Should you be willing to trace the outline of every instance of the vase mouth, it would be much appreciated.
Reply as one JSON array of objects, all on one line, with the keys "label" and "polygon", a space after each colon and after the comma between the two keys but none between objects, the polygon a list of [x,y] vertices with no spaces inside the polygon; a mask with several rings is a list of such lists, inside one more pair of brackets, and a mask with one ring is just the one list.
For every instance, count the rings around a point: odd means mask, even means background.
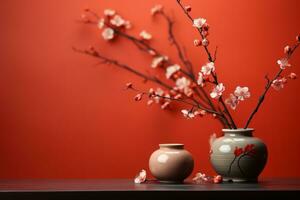
[{"label": "vase mouth", "polygon": [[183,148],[184,146],[184,144],[178,143],[162,143],[164,144],[159,144],[159,147],[162,148]]},{"label": "vase mouth", "polygon": [[252,132],[255,130],[252,128],[245,128],[247,129],[242,128],[239,128],[235,129],[223,129],[221,130],[225,133],[243,133],[248,132]]}]

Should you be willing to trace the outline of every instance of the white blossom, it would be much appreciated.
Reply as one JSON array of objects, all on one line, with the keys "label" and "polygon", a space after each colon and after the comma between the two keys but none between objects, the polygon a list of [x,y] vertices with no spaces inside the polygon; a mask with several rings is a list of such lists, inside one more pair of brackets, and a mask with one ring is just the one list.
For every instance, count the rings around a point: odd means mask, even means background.
[{"label": "white blossom", "polygon": [[245,100],[245,99],[250,97],[250,95],[249,88],[247,87],[242,87],[238,86],[238,88],[237,86],[234,92],[234,94],[238,99],[238,100],[242,101]]},{"label": "white blossom", "polygon": [[180,79],[179,77],[176,81],[176,87],[181,90],[183,90],[188,87],[189,87],[191,83],[190,80],[186,79],[188,78],[182,77]]},{"label": "white blossom", "polygon": [[203,74],[204,75],[210,75],[212,71],[213,73],[215,71],[215,67],[213,62],[208,62],[210,63],[206,63],[206,64],[202,66],[201,71]]},{"label": "white blossom", "polygon": [[180,66],[177,64],[173,65],[172,65],[168,67],[167,66],[166,73],[166,78],[169,79],[173,76],[172,75],[180,70]]},{"label": "white blossom", "polygon": [[271,86],[276,90],[279,91],[279,90],[284,88],[284,84],[288,81],[287,80],[286,78],[279,78],[281,79],[277,79],[273,81]]},{"label": "white blossom", "polygon": [[202,18],[196,18],[198,19],[194,19],[193,22],[193,26],[197,28],[202,28],[202,26],[206,23],[206,19]]},{"label": "white blossom", "polygon": [[211,98],[214,98],[215,99],[220,97],[225,90],[225,85],[224,87],[223,83],[219,83],[212,91],[210,94]]},{"label": "white blossom", "polygon": [[117,27],[120,27],[126,24],[125,23],[126,21],[119,15],[115,15],[110,21],[111,24]]},{"label": "white blossom", "polygon": [[152,39],[152,35],[144,30],[140,33],[140,37],[145,40],[149,40]]},{"label": "white blossom", "polygon": [[164,61],[168,60],[168,57],[164,56],[156,56],[158,57],[154,57],[152,61],[151,66],[153,68],[157,68],[157,67],[162,65]]},{"label": "white blossom", "polygon": [[190,119],[194,118],[195,117],[194,113],[188,110],[184,110],[186,109],[180,111],[182,112],[182,113],[185,118]]},{"label": "white blossom", "polygon": [[146,181],[146,178],[147,174],[145,170],[141,170],[136,176],[134,180],[134,183],[138,184],[142,183]]},{"label": "white blossom", "polygon": [[110,40],[114,38],[114,30],[110,28],[105,28],[102,33],[102,35],[105,41],[106,40]]},{"label": "white blossom", "polygon": [[292,66],[288,63],[288,59],[287,58],[283,58],[279,60],[277,60],[277,64],[279,65],[281,69],[286,69],[284,68],[289,67]]}]

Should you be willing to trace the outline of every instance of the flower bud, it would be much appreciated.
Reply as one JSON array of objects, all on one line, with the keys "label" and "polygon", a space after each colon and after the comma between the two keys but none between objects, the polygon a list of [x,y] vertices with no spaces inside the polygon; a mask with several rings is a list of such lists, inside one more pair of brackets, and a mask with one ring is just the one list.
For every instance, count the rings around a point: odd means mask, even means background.
[{"label": "flower bud", "polygon": [[186,7],[185,5],[185,9],[188,13],[189,12],[192,10],[191,6],[187,5]]},{"label": "flower bud", "polygon": [[293,73],[290,73],[288,77],[291,79],[297,79],[297,74],[296,74],[292,72]]},{"label": "flower bud", "polygon": [[213,177],[213,182],[216,184],[222,183],[223,181],[223,179],[221,175],[218,175]]},{"label": "flower bud", "polygon": [[287,45],[284,49],[284,53],[287,54],[289,54],[291,51],[291,47]]},{"label": "flower bud", "polygon": [[195,47],[200,46],[201,46],[201,41],[197,39],[195,39],[194,42],[194,46],[197,46]]},{"label": "flower bud", "polygon": [[202,43],[202,45],[206,47],[207,46],[209,45],[209,41],[205,38],[204,38],[201,43]]},{"label": "flower bud", "polygon": [[163,110],[167,108],[169,106],[170,102],[165,102],[162,106],[161,104],[161,109],[163,109]]},{"label": "flower bud", "polygon": [[137,94],[134,98],[135,101],[139,101],[142,100],[143,94],[144,93],[141,93]]},{"label": "flower bud", "polygon": [[126,89],[131,89],[133,85],[130,81],[129,83],[126,83]]}]

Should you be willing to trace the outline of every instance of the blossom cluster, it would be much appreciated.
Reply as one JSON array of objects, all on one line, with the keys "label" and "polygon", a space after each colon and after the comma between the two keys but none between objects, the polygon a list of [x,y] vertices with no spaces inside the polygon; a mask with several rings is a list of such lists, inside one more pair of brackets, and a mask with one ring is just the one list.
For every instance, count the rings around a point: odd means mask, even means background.
[{"label": "blossom cluster", "polygon": [[[194,47],[203,47],[209,59],[194,70],[187,59],[183,54],[179,44],[175,40],[172,30],[173,21],[166,14],[162,5],[156,5],[149,10],[152,17],[160,15],[167,20],[169,27],[169,38],[177,49],[181,63],[172,62],[169,57],[155,49],[150,43],[153,38],[152,34],[145,30],[141,30],[138,35],[131,35],[126,33],[128,29],[132,28],[132,23],[124,18],[113,9],[105,9],[101,17],[89,9],[85,9],[86,13],[82,15],[82,20],[86,23],[90,23],[95,24],[101,31],[101,35],[104,40],[108,42],[113,40],[118,37],[122,37],[132,41],[139,49],[151,56],[151,62],[149,66],[150,69],[164,72],[165,81],[159,79],[155,76],[148,76],[126,66],[126,69],[136,74],[141,76],[147,80],[151,80],[161,85],[160,87],[150,88],[148,92],[140,91],[133,87],[132,83],[127,83],[125,88],[133,90],[138,93],[134,96],[134,101],[141,101],[146,95],[147,99],[147,105],[158,104],[163,109],[170,108],[171,102],[181,102],[190,107],[181,110],[182,115],[188,119],[192,119],[198,116],[202,117],[209,114],[218,119],[229,128],[237,128],[227,108],[227,106],[233,110],[236,110],[239,103],[251,97],[249,86],[237,86],[223,101],[223,97],[226,92],[226,88],[224,83],[218,81],[216,63],[215,65],[216,56],[213,57],[209,50],[209,42],[208,38],[210,31],[210,26],[207,19],[201,17],[193,18],[190,14],[192,7],[188,5],[182,5],[180,1],[177,1],[192,23],[192,27],[198,31],[200,37],[193,40]],[[265,96],[270,87],[279,90],[283,88],[288,81],[296,79],[297,75],[293,72],[285,76],[281,75],[287,68],[291,67],[289,60],[291,56],[300,43],[300,36],[296,36],[296,45],[289,46],[284,47],[284,52],[285,56],[277,61],[280,70],[273,80],[266,77],[268,82],[263,93],[263,97]],[[114,61],[100,57],[105,61],[117,65],[124,68],[124,65],[121,65]],[[90,20],[86,12],[97,18],[95,20]],[[253,116],[250,116],[245,127],[247,127]],[[97,57],[94,50],[90,54]],[[259,101],[264,99],[260,97]],[[165,84],[170,82],[171,85]],[[255,111],[251,115],[255,115]],[[259,102],[258,108],[261,103]]]}]

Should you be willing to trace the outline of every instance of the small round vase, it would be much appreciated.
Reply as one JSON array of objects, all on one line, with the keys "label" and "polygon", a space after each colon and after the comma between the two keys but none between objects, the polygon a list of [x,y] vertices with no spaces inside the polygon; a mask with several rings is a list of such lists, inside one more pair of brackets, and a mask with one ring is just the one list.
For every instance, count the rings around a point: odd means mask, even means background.
[{"label": "small round vase", "polygon": [[194,165],[194,161],[191,154],[185,149],[183,144],[160,144],[159,146],[160,148],[154,152],[152,154],[149,160],[149,167],[152,174],[158,181],[165,183],[180,183],[184,181],[191,173],[193,169]]},{"label": "small round vase", "polygon": [[214,169],[218,174],[223,176],[223,181],[244,182],[257,182],[259,174],[261,173],[264,168],[267,161],[268,151],[267,153],[267,148],[263,141],[257,138],[252,136],[254,129],[223,129],[224,134],[225,135],[221,137],[214,140],[211,145],[211,153],[210,158],[212,165]]}]

